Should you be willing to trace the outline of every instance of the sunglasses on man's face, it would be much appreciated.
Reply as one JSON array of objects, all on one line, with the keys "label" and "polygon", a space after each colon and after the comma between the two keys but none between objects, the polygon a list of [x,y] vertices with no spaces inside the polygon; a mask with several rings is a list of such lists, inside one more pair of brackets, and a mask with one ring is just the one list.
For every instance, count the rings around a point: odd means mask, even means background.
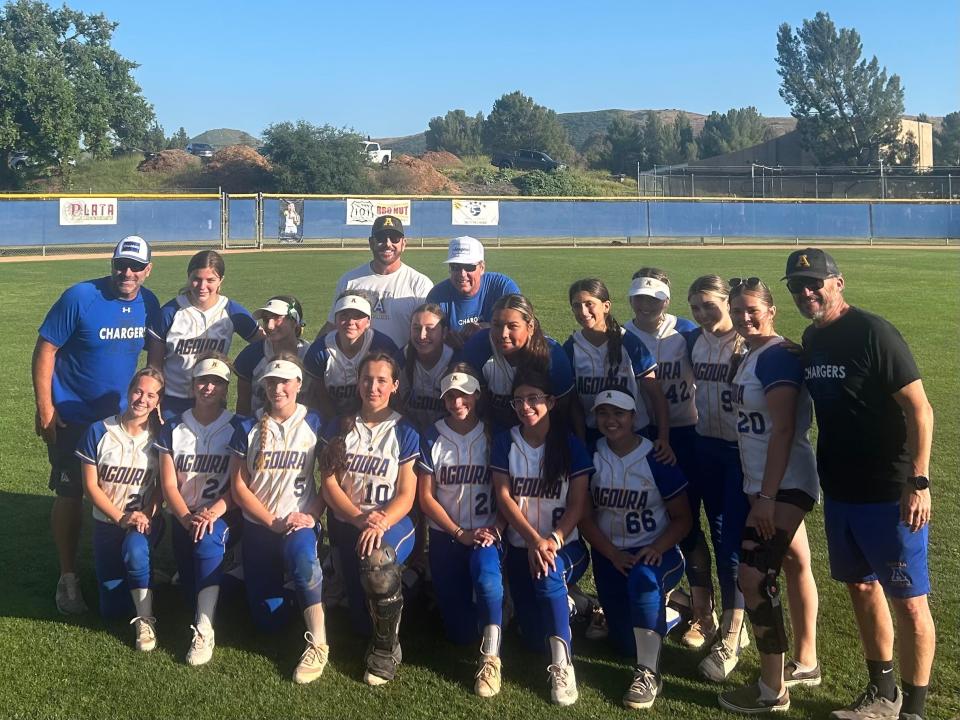
[{"label": "sunglasses on man's face", "polygon": [[136,273],[142,272],[146,268],[146,264],[131,260],[125,259],[116,259],[111,262],[114,272],[125,272],[129,270]]},{"label": "sunglasses on man's face", "polygon": [[384,233],[378,235],[374,238],[374,242],[379,245],[384,245],[388,243],[395,244],[399,244],[405,237],[401,235]]},{"label": "sunglasses on man's face", "polygon": [[455,273],[462,271],[468,273],[472,273],[477,269],[478,265],[476,264],[464,264],[451,263],[449,266],[450,271]]},{"label": "sunglasses on man's face", "polygon": [[786,284],[788,291],[792,294],[799,294],[806,290],[817,291],[823,288],[825,283],[824,279],[809,277],[796,277],[788,279]]}]

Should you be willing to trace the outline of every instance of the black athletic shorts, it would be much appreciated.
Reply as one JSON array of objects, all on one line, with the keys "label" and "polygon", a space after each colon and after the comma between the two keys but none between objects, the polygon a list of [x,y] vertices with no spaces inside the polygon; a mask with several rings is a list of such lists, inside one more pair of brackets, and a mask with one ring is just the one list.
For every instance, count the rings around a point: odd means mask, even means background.
[{"label": "black athletic shorts", "polygon": [[84,423],[67,423],[65,427],[58,427],[56,443],[47,446],[49,460],[51,469],[48,487],[61,497],[81,498],[83,494],[81,463],[75,452],[80,441],[87,432],[89,425]]}]

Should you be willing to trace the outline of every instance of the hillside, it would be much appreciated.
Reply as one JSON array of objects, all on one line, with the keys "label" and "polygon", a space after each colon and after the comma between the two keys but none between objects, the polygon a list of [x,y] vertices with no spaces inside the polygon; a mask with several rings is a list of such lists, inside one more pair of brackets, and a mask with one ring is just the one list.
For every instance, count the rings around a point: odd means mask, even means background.
[{"label": "hillside", "polygon": [[256,147],[262,144],[260,140],[244,131],[233,129],[221,128],[208,130],[192,138],[189,142],[207,143],[217,148],[225,147],[233,145],[245,145]]},{"label": "hillside", "polygon": [[[613,118],[619,115],[625,115],[642,122],[648,112],[656,112],[664,123],[672,123],[679,112],[685,112],[690,122],[695,134],[699,134],[703,127],[707,115],[674,109],[642,110],[607,109],[595,111],[559,113],[558,118],[567,130],[572,144],[577,150],[581,150],[592,134],[604,132]],[[397,152],[409,154],[419,154],[425,151],[426,147],[424,132],[413,135],[383,138],[377,140],[385,147],[390,148]],[[797,122],[791,117],[765,117],[766,124],[773,128],[775,134],[780,135],[792,130]]]}]

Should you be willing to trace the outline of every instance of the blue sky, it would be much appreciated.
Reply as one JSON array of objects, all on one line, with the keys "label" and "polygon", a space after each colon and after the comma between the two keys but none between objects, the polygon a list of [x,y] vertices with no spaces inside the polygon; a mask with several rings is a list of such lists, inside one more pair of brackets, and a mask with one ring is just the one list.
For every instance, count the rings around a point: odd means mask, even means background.
[{"label": "blue sky", "polygon": [[875,54],[889,72],[901,75],[907,113],[941,115],[960,109],[960,4],[954,0],[906,3],[887,0],[830,2],[701,1],[625,2],[435,2],[333,2],[169,0],[161,3],[120,0],[67,0],[71,8],[104,13],[118,24],[113,47],[142,66],[134,73],[168,134],[183,125],[191,136],[211,128],[228,127],[259,134],[269,123],[299,119],[353,129],[377,137],[406,135],[424,130],[430,118],[455,108],[487,113],[498,96],[517,89],[558,112],[606,109],[676,108],[702,113],[754,104],[764,115],[787,115],[776,72],[776,31],[782,21],[795,26],[825,9],[838,26],[858,29],[866,58]]}]

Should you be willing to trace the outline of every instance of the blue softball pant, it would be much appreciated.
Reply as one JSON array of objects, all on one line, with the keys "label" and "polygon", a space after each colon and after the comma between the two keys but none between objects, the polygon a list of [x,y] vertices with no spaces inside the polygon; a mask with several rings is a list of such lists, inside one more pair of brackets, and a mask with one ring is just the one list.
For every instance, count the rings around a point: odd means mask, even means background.
[{"label": "blue softball pant", "polygon": [[501,570],[502,546],[472,547],[465,546],[448,533],[431,528],[429,532],[429,559],[433,587],[448,639],[457,644],[469,644],[477,641],[482,628],[488,625],[502,625],[502,614],[504,590]]},{"label": "blue softball pant", "polygon": [[[675,546],[663,554],[660,566],[636,563],[625,577],[605,556],[593,549],[592,554],[595,581],[599,600],[609,628],[609,638],[618,652],[627,656],[634,656],[636,651],[633,628],[653,630],[662,636],[666,634],[665,604],[668,593],[680,583],[684,573],[684,559],[679,549]],[[641,548],[637,547],[623,551],[635,555]]]},{"label": "blue softball pant", "polygon": [[172,521],[171,539],[173,552],[180,578],[181,586],[186,596],[192,600],[200,590],[214,586],[219,586],[222,578],[224,555],[227,547],[235,544],[242,532],[243,523],[241,510],[235,508],[216,520],[212,532],[204,535],[198,542],[194,542],[192,532],[186,529],[176,520]]},{"label": "blue softball pant", "polygon": [[95,573],[97,578],[100,610],[101,616],[106,619],[130,618],[135,612],[130,590],[150,588],[151,572],[151,553],[162,537],[165,524],[163,516],[159,514],[151,519],[151,528],[148,534],[120,527],[112,523],[96,520],[93,529],[93,542]]},{"label": "blue softball pant", "polygon": [[[341,566],[348,599],[351,622],[355,631],[365,637],[371,636],[373,630],[367,607],[367,598],[360,579],[359,557],[355,547],[361,531],[351,524],[336,519],[331,512],[328,512],[330,538],[340,555]],[[411,554],[415,541],[414,523],[407,515],[383,534],[382,545],[392,546],[396,553],[398,566],[403,564]]]},{"label": "blue softball pant", "polygon": [[548,650],[548,637],[555,636],[562,638],[572,650],[572,645],[567,594],[567,585],[577,583],[590,563],[585,543],[579,539],[564,545],[557,554],[555,570],[549,570],[546,575],[538,579],[533,577],[529,568],[527,549],[523,547],[509,546],[506,553],[506,569],[516,617],[524,644],[533,652],[540,653]]},{"label": "blue softball pant", "polygon": [[[288,622],[294,599],[299,605],[301,610],[321,602],[323,573],[316,550],[323,532],[318,524],[311,528],[303,528],[287,534],[279,534],[256,522],[246,522],[244,528],[245,543],[242,557],[247,598],[254,625],[264,632],[276,632]],[[285,573],[294,583],[294,594],[290,593],[284,586]]]}]

